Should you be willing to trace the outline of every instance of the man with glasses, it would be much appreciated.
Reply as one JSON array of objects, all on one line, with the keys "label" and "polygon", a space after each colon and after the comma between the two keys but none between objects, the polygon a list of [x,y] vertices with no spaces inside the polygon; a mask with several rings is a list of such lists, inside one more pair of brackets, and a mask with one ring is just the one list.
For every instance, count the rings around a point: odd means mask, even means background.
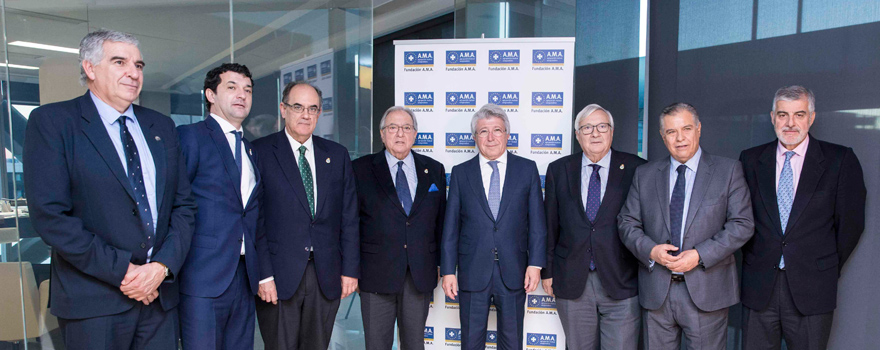
[{"label": "man with glasses", "polygon": [[258,321],[266,349],[328,349],[339,302],[356,290],[360,271],[360,251],[355,183],[348,150],[340,144],[313,135],[321,110],[321,90],[307,83],[293,82],[285,86],[280,107],[285,123],[284,130],[254,141],[254,151],[259,154],[257,166],[262,178],[264,193],[257,228],[257,255],[260,260],[260,281],[256,308]]},{"label": "man with glasses", "polygon": [[568,349],[595,349],[600,342],[603,349],[636,349],[641,320],[638,299],[637,261],[619,239],[617,224],[617,216],[628,194],[636,168],[646,161],[637,156],[611,149],[614,130],[612,114],[599,105],[591,104],[578,113],[575,122],[576,137],[583,151],[552,162],[548,167],[545,185],[545,208],[547,220],[547,264],[542,271],[543,287],[547,293],[556,297],[558,313],[565,333]]},{"label": "man with glasses", "polygon": [[540,178],[535,161],[508,153],[506,149],[510,126],[506,113],[495,104],[487,104],[473,115],[471,128],[480,154],[452,169],[441,250],[441,263],[442,287],[447,297],[459,300],[462,349],[485,349],[487,326],[490,303],[497,307],[498,349],[521,349],[523,341],[523,322],[526,293],[534,292],[540,280],[540,269],[546,265],[546,226]]},{"label": "man with glasses", "polygon": [[432,293],[437,284],[439,259],[437,249],[442,231],[446,203],[445,170],[440,162],[411,151],[416,137],[418,124],[413,112],[406,107],[394,106],[387,110],[380,121],[381,137],[386,149],[374,154],[365,156],[353,162],[358,194],[358,204],[360,215],[361,260],[360,297],[367,350],[385,350],[393,348],[395,319],[398,324],[401,350],[424,349],[424,331]]}]

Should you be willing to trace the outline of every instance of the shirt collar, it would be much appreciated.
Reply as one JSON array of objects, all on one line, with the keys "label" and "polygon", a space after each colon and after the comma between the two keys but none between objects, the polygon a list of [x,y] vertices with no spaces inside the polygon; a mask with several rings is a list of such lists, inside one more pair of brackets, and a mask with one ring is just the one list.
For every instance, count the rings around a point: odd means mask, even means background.
[{"label": "shirt collar", "polygon": [[137,120],[133,111],[133,106],[129,105],[128,109],[124,112],[120,113],[96,96],[93,92],[89,91],[92,100],[102,120],[107,124],[112,124],[116,122],[120,116],[124,115],[130,118],[137,123]]},{"label": "shirt collar", "polygon": [[[791,151],[794,151],[796,156],[804,156],[806,152],[810,138],[808,134],[807,137],[796,147]],[[784,157],[784,154],[789,151],[779,140],[777,143],[777,158]]]},{"label": "shirt collar", "polygon": [[304,145],[307,149],[309,151],[314,151],[313,144],[313,138],[311,134],[308,139],[303,143],[300,143],[296,140],[288,133],[286,129],[285,128],[284,132],[290,143],[292,147],[295,152],[296,153],[299,148],[299,147]]},{"label": "shirt collar", "polygon": [[[390,168],[391,168],[397,165],[398,161],[402,161],[394,156],[386,149],[384,152],[386,160]],[[414,167],[414,159],[412,153],[408,153],[406,157],[402,160],[407,167]]]},{"label": "shirt collar", "polygon": [[[699,147],[696,153],[689,160],[684,163],[689,170],[696,172],[697,170],[702,153],[701,147]],[[678,166],[682,164],[675,159],[670,155],[671,165],[671,170],[674,171]]]},{"label": "shirt collar", "polygon": [[[501,164],[506,164],[507,162],[507,158],[508,152],[506,151],[498,158],[494,160],[496,160]],[[482,153],[478,153],[480,154],[478,155],[481,166],[488,165],[489,160],[482,155]]]},{"label": "shirt collar", "polygon": [[230,123],[226,120],[220,117],[215,114],[211,113],[210,115],[219,125],[224,134],[230,133],[234,131],[238,131],[241,132],[242,128],[240,127],[237,129]]},{"label": "shirt collar", "polygon": [[609,150],[598,162],[594,163],[587,157],[585,153],[582,153],[582,167],[586,167],[592,164],[599,164],[600,168],[609,169],[610,164],[611,150]]}]

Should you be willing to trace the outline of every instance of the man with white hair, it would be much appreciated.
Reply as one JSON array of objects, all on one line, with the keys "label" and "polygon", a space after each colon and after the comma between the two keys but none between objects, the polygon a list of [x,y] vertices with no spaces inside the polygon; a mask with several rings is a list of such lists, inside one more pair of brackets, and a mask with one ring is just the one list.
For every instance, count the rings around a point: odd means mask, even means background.
[{"label": "man with white hair", "polygon": [[751,195],[756,226],[754,236],[743,248],[742,294],[743,310],[743,349],[779,349],[783,338],[790,349],[825,349],[829,340],[834,310],[836,306],[838,278],[841,270],[856,246],[864,229],[866,193],[862,170],[858,159],[851,148],[819,140],[808,133],[815,119],[815,96],[809,89],[796,85],[781,88],[776,92],[770,117],[778,140],[743,151],[740,158]]},{"label": "man with white hair", "polygon": [[547,220],[547,264],[542,271],[544,291],[556,297],[558,311],[569,349],[595,349],[600,342],[603,349],[636,349],[641,317],[638,299],[637,260],[622,243],[618,233],[617,216],[627,197],[636,168],[647,162],[635,155],[610,149],[615,128],[612,114],[597,104],[589,104],[577,115],[574,127],[582,151],[552,162],[548,167],[545,185],[545,209]]},{"label": "man with white hair", "polygon": [[27,125],[24,153],[24,179],[28,192],[28,205],[33,226],[42,239],[52,248],[51,312],[58,317],[66,349],[175,349],[178,343],[177,307],[179,299],[178,274],[189,247],[194,228],[195,203],[192,197],[173,121],[158,112],[132,104],[137,99],[143,83],[144,62],[135,37],[117,31],[99,30],[88,34],[80,44],[82,83],[90,89],[85,95],[72,100],[45,105],[33,111]]},{"label": "man with white hair", "polygon": [[441,263],[442,287],[447,297],[460,300],[461,344],[463,349],[484,349],[490,303],[497,307],[498,349],[521,349],[523,340],[523,324],[526,293],[534,292],[540,280],[540,269],[546,265],[546,227],[539,174],[535,162],[507,152],[506,146],[510,131],[510,124],[506,113],[495,104],[487,104],[474,114],[471,123],[471,130],[479,150],[479,155],[452,168],[441,250]]}]

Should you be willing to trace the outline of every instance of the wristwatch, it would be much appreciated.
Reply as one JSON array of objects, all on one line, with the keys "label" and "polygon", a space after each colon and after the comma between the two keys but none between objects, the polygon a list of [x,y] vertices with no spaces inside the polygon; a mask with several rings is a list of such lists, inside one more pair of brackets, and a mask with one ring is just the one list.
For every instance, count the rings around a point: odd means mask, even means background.
[{"label": "wristwatch", "polygon": [[170,277],[170,271],[168,267],[166,265],[162,263],[157,261],[156,263],[160,265],[164,268],[164,277]]}]

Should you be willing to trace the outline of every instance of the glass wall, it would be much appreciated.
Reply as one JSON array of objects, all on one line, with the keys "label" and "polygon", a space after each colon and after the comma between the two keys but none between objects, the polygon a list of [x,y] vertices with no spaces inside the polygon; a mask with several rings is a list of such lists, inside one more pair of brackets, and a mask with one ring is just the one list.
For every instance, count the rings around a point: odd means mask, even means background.
[{"label": "glass wall", "polygon": [[[144,85],[138,104],[168,115],[179,125],[202,121],[205,115],[202,87],[206,72],[222,63],[233,62],[248,65],[255,80],[253,107],[245,123],[245,137],[251,141],[280,130],[279,105],[283,86],[282,67],[321,54],[332,55],[331,73],[309,80],[326,79],[331,91],[323,92],[335,98],[324,102],[321,134],[347,147],[353,159],[370,152],[372,129],[372,0],[300,1],[262,0],[166,0],[143,2],[116,0],[106,1],[6,0],[2,5],[6,41],[0,50],[0,76],[2,95],[2,128],[0,139],[6,150],[6,162],[0,163],[0,278],[0,350],[13,343],[22,349],[63,349],[56,319],[47,312],[50,252],[31,226],[26,207],[27,189],[23,187],[21,159],[24,131],[30,112],[38,106],[81,96],[87,90],[79,84],[78,44],[88,32],[103,28],[128,32],[138,37],[145,62]],[[362,323],[357,296],[342,300],[330,349],[363,349]],[[258,333],[256,349],[264,348]]]}]

